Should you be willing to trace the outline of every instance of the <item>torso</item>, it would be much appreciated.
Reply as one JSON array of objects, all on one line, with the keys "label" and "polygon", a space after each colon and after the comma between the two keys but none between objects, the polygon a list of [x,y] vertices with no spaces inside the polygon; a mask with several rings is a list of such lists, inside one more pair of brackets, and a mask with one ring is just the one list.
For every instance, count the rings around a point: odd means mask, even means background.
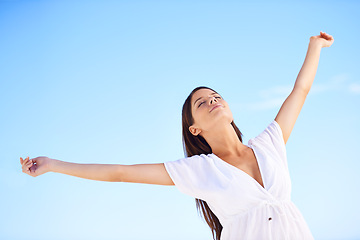
[{"label": "torso", "polygon": [[264,188],[263,182],[259,167],[254,153],[252,149],[248,147],[248,149],[244,154],[243,156],[234,158],[234,157],[225,158],[221,158],[225,161],[230,164],[246,173],[255,180]]}]

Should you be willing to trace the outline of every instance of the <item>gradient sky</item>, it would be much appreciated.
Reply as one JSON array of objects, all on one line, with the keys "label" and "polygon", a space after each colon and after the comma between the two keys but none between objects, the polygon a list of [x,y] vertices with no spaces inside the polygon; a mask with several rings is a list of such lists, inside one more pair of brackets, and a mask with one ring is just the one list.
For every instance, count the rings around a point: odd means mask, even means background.
[{"label": "gradient sky", "polygon": [[117,239],[134,240],[211,240],[211,232],[196,211],[194,198],[181,193],[174,187],[126,183],[112,183],[87,180],[60,174],[50,173],[34,178],[22,173],[19,158],[45,156],[65,161],[82,163],[125,164],[150,163],[173,161],[184,157],[181,138],[181,109],[184,101],[193,88],[202,85],[212,87],[228,101],[236,123],[244,135],[245,142],[260,133],[275,117],[282,103],[290,92],[304,60],[310,37],[324,31],[334,36],[334,46],[323,49],[314,83],[287,144],[287,152],[292,185],[292,199],[301,211],[316,239],[360,239],[359,137],[360,131],[360,47],[360,1],[270,1],[243,2],[239,1],[9,1],[0,1],[0,239],[13,240],[113,240]]}]

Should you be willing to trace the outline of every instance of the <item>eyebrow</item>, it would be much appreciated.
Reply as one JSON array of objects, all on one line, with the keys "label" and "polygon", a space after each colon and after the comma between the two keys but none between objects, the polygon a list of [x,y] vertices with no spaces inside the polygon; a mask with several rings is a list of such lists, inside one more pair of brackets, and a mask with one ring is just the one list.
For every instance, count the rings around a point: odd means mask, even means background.
[{"label": "eyebrow", "polygon": [[[194,106],[196,102],[202,98],[203,97],[198,98],[194,103]],[[214,92],[210,95],[219,94],[215,92]]]}]

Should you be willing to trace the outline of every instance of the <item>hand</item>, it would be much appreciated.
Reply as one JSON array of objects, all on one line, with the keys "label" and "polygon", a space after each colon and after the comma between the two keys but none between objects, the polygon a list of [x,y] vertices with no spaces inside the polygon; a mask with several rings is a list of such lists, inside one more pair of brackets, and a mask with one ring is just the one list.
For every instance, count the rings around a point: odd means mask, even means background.
[{"label": "hand", "polygon": [[320,32],[320,35],[316,36],[312,36],[310,39],[310,44],[320,44],[321,48],[325,47],[329,47],[333,44],[334,40],[334,38],[330,35],[324,32]]},{"label": "hand", "polygon": [[34,158],[30,160],[28,156],[26,159],[22,159],[20,156],[20,162],[22,166],[22,171],[27,174],[31,176],[35,177],[50,171],[50,166],[51,164],[54,160],[47,157],[40,157]]}]

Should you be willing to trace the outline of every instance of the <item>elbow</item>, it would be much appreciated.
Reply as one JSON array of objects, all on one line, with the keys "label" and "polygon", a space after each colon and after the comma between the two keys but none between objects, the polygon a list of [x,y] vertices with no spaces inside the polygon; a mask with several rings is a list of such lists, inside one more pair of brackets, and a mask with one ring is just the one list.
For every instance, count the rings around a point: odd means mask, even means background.
[{"label": "elbow", "polygon": [[293,90],[293,92],[297,92],[295,93],[300,94],[306,97],[310,91],[310,87],[295,86]]},{"label": "elbow", "polygon": [[109,182],[124,182],[124,167],[123,169],[122,165],[115,165],[115,168],[109,176],[108,179]]}]

